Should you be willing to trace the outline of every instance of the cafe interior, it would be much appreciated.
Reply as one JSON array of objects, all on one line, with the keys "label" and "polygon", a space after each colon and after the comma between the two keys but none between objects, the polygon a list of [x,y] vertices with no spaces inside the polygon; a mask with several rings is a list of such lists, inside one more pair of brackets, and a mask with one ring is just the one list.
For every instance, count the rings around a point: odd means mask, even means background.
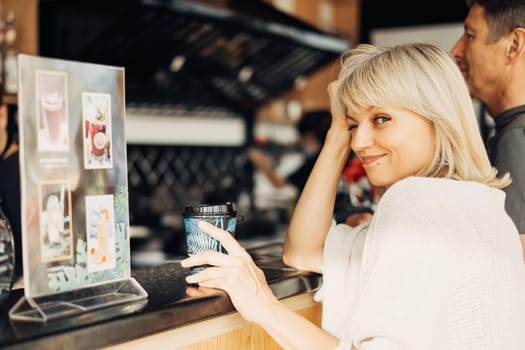
[{"label": "cafe interior", "polygon": [[[182,271],[175,263],[186,254],[186,237],[182,213],[189,204],[234,202],[240,217],[235,236],[261,263],[276,292],[283,299],[312,292],[319,283],[319,276],[293,271],[282,264],[279,251],[299,192],[292,185],[276,188],[249,159],[247,153],[249,147],[257,147],[271,159],[278,173],[285,176],[298,167],[305,155],[298,143],[297,123],[304,112],[330,108],[325,86],[337,77],[339,55],[357,43],[404,40],[421,34],[450,46],[461,32],[466,6],[463,1],[447,1],[434,4],[411,0],[397,1],[371,0],[79,0],[1,0],[1,16],[5,21],[12,15],[17,34],[14,45],[18,53],[44,57],[121,67],[125,69],[125,124],[130,236],[130,262],[132,274],[149,294],[147,305],[125,310],[95,311],[42,324],[13,324],[2,314],[0,347],[22,349],[51,343],[54,348],[144,348],[148,343],[138,343],[145,337],[172,331],[181,342],[169,348],[196,349],[211,340],[195,335],[206,326],[198,323],[224,317],[234,309],[222,293],[189,297],[183,290],[184,282],[173,275]],[[17,114],[17,92],[3,92],[10,114]],[[206,334],[210,338],[240,330],[225,325],[241,321],[228,319],[221,322],[222,332]],[[342,183],[342,205],[352,206],[347,184]],[[292,306],[318,317],[316,307],[311,300],[309,305]],[[23,295],[23,281],[13,287],[14,296]],[[218,348],[245,348],[232,345]]]}]

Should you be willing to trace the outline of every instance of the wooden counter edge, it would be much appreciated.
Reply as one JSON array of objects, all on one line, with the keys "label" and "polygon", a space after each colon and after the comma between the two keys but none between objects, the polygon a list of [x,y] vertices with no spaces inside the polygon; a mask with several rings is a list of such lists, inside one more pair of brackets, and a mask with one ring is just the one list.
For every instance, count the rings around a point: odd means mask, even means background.
[{"label": "wooden counter edge", "polygon": [[[204,340],[223,335],[226,333],[242,329],[242,328],[251,327],[251,323],[243,319],[236,311],[228,314],[190,323],[190,324],[129,341],[102,348],[108,350],[140,350],[154,347],[158,349],[176,349],[194,344]],[[290,309],[297,312],[314,307],[319,307],[319,313],[318,317],[320,321],[320,309],[321,305],[313,300],[314,292],[309,292],[283,299],[280,301]]]}]

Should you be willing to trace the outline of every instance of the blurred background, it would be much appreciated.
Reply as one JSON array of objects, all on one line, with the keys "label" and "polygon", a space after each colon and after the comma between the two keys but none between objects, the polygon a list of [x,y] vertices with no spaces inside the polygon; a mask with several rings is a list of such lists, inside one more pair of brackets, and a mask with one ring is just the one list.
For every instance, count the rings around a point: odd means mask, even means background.
[{"label": "blurred background", "polygon": [[[244,221],[239,225],[238,238],[248,243],[278,240],[282,237],[299,191],[291,185],[276,188],[247,157],[247,149],[256,147],[265,153],[281,176],[292,173],[306,157],[298,142],[299,136],[296,126],[304,112],[329,108],[326,85],[338,76],[338,55],[358,43],[394,44],[409,41],[423,41],[435,43],[449,50],[462,33],[467,8],[463,0],[444,0],[439,2],[368,0],[211,0],[194,1],[172,0],[0,0],[0,44],[2,48],[2,75],[5,83],[16,78],[16,54],[21,53],[126,67],[126,120],[128,176],[133,264],[153,264],[185,252],[181,213],[188,203],[231,201],[236,203]],[[17,112],[17,84],[4,84],[3,96],[11,115]],[[488,129],[480,106],[480,129]],[[341,192],[346,193],[347,184],[343,183]]]}]

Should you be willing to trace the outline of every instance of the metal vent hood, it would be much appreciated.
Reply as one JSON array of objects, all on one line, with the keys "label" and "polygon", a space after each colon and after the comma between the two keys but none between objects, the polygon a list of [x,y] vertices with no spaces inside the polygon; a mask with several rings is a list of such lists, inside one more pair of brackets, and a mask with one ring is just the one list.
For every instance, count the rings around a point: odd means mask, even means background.
[{"label": "metal vent hood", "polygon": [[126,92],[128,105],[157,104],[182,105],[186,109],[219,106],[238,113],[249,113],[293,87],[297,78],[306,77],[335,59],[349,46],[346,39],[320,31],[292,17],[282,13],[262,1],[246,0],[229,1],[227,8],[214,7],[193,1],[175,0],[41,0],[39,4],[40,52],[42,56],[121,66],[126,68]]}]

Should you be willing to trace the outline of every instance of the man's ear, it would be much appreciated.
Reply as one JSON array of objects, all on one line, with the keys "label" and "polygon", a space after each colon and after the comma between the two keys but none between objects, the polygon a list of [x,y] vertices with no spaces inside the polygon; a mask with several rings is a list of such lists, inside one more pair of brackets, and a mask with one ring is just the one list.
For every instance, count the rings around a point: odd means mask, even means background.
[{"label": "man's ear", "polygon": [[515,28],[509,35],[509,45],[507,49],[507,56],[509,63],[513,63],[518,60],[525,58],[525,28]]}]

